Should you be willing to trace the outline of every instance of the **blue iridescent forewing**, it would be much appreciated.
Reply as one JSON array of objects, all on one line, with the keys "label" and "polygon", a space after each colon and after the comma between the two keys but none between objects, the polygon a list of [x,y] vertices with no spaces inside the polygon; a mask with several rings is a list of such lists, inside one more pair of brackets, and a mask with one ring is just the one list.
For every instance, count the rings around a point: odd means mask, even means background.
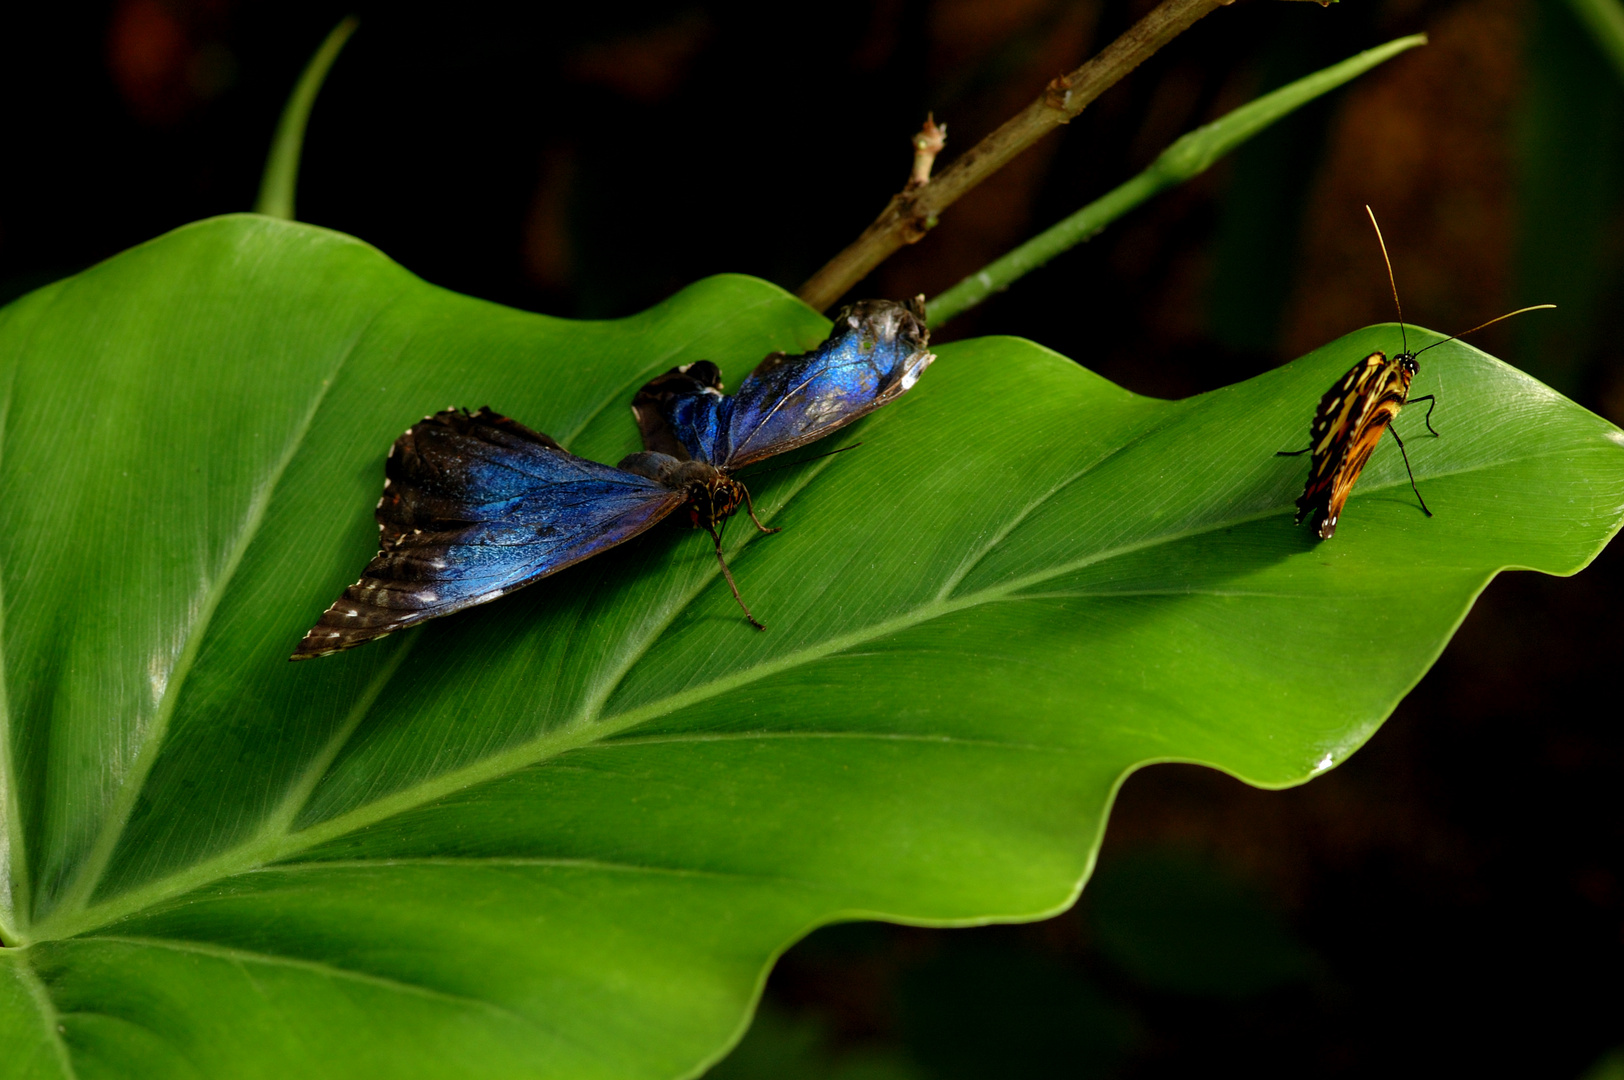
[{"label": "blue iridescent forewing", "polygon": [[475,414],[449,409],[414,425],[395,442],[386,464],[385,492],[377,507],[381,551],[300,643],[293,659],[326,655],[428,619],[487,602],[633,537],[662,519],[683,502],[685,495],[648,478],[570,455],[550,438],[484,408]]},{"label": "blue iridescent forewing", "polygon": [[934,358],[928,350],[922,305],[866,300],[840,312],[829,338],[814,351],[799,355],[771,354],[746,378],[735,396],[723,397],[717,367],[706,360],[675,369],[646,384],[632,404],[647,449],[711,464],[729,471],[818,439],[905,393]]},{"label": "blue iridescent forewing", "polygon": [[731,471],[820,438],[907,392],[934,358],[926,347],[923,311],[885,301],[865,301],[839,313],[829,338],[813,352],[797,356],[771,355],[739,386],[728,415],[725,450],[719,463]]}]

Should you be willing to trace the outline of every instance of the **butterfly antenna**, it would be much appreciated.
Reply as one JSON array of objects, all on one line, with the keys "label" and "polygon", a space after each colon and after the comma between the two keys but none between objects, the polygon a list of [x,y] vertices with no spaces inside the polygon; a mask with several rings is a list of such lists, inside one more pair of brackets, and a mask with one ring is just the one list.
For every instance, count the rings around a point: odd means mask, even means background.
[{"label": "butterfly antenna", "polygon": [[735,581],[725,561],[723,554],[720,535],[714,527],[707,525],[707,529],[712,537],[715,547],[715,553],[724,576],[737,602],[743,611],[749,623],[758,630],[765,630],[765,626],[756,620],[743,600]]},{"label": "butterfly antenna", "polygon": [[1499,322],[1517,315],[1531,311],[1546,309],[1553,309],[1557,306],[1553,304],[1541,304],[1527,307],[1510,312],[1490,320],[1470,329],[1463,331],[1425,347],[1416,354],[1460,338]]},{"label": "butterfly antenna", "polygon": [[1401,306],[1391,263],[1379,226],[1368,203],[1365,208],[1375,230],[1388,275],[1400,326],[1404,352],[1408,355],[1407,338]]}]

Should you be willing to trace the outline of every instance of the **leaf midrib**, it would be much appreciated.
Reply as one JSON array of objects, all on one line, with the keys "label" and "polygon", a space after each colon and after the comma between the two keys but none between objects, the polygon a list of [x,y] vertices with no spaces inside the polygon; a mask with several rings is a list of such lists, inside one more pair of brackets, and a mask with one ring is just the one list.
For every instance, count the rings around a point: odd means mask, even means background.
[{"label": "leaf midrib", "polygon": [[531,1029],[586,1050],[592,1049],[531,1018],[490,1000],[442,990],[421,984],[315,961],[186,939],[124,935],[97,935],[93,940],[99,943],[121,944],[193,954],[242,963],[301,970],[327,978],[357,982],[395,993],[402,993],[491,1012],[505,1017]]}]

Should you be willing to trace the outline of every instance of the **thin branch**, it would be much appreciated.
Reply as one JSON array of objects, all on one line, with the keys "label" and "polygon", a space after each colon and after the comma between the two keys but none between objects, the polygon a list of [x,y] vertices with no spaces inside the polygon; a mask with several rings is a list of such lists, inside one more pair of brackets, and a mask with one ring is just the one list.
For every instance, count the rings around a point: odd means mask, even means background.
[{"label": "thin branch", "polygon": [[1413,35],[1370,49],[1271,92],[1176,140],[1146,170],[974,273],[928,302],[928,323],[934,329],[1062,253],[1096,235],[1109,224],[1157,194],[1202,173],[1223,156],[1291,112],[1399,54],[1426,42],[1426,35]]},{"label": "thin branch", "polygon": [[1098,55],[1074,71],[1051,80],[1044,94],[977,144],[929,183],[909,188],[894,196],[883,212],[851,245],[834,257],[798,290],[800,298],[813,308],[824,311],[895,251],[924,237],[942,211],[1043,136],[1073,118],[1101,94],[1194,23],[1231,0],[1165,0]]}]

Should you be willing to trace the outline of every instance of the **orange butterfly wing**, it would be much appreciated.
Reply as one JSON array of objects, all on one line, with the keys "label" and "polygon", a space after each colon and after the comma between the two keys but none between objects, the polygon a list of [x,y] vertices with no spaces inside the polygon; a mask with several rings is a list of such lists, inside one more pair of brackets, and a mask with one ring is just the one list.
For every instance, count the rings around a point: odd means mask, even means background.
[{"label": "orange butterfly wing", "polygon": [[1322,398],[1310,429],[1311,461],[1310,477],[1298,502],[1297,523],[1309,519],[1321,539],[1332,538],[1343,505],[1386,428],[1405,403],[1412,376],[1397,359],[1391,362],[1379,350],[1362,359]]}]

